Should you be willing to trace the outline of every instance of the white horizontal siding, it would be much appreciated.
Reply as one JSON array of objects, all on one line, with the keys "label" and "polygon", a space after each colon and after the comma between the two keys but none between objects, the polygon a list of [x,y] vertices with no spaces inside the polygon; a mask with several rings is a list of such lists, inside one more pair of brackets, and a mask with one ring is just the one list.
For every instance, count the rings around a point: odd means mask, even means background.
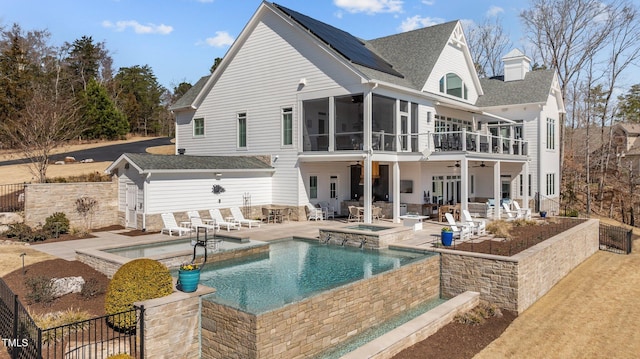
[{"label": "white horizontal siding", "polygon": [[[203,210],[215,208],[226,208],[243,205],[243,194],[250,193],[252,206],[272,204],[271,185],[272,180],[270,176],[262,175],[237,177],[225,174],[218,180],[209,174],[186,178],[180,175],[166,176],[154,176],[147,187],[147,214],[152,214],[170,212],[176,212],[192,210]],[[221,194],[212,193],[213,184],[218,184],[225,188],[225,192]]]},{"label": "white horizontal siding", "polygon": [[475,87],[473,79],[475,75],[471,72],[464,56],[463,49],[448,43],[444,48],[429,77],[423,89],[425,91],[435,93],[440,93],[439,88],[439,82],[442,77],[448,73],[454,73],[460,77],[466,85],[468,89],[468,100],[459,99],[474,105],[478,98],[478,89]]},{"label": "white horizontal siding", "polygon": [[[303,205],[309,202],[314,203],[321,201],[329,201],[330,198],[329,185],[332,175],[338,176],[339,181],[338,192],[338,198],[340,202],[350,199],[350,166],[351,162],[324,162],[322,163],[304,163],[300,165],[301,177],[299,203]],[[318,176],[318,199],[309,199],[309,176]]]}]

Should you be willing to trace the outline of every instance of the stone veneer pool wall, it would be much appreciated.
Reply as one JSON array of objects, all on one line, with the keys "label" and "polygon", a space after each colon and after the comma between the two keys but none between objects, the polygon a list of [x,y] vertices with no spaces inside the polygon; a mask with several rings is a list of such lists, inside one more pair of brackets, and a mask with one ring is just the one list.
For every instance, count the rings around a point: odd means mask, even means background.
[{"label": "stone veneer pool wall", "polygon": [[[344,245],[372,249],[388,248],[390,244],[413,238],[414,232],[411,227],[389,227],[386,229],[375,231],[352,229],[346,227],[359,225],[356,223],[348,226],[337,228],[319,228],[319,238],[321,242],[327,241],[327,236],[331,235],[330,244]],[[377,225],[369,225],[376,227],[385,227]],[[365,242],[362,246],[363,239]]]},{"label": "stone veneer pool wall", "polygon": [[481,298],[506,309],[522,313],[546,293],[572,270],[599,250],[599,220],[589,220],[510,257],[441,249],[433,249],[441,253],[442,296],[446,298],[453,297],[466,291],[475,291],[481,293]]},{"label": "stone veneer pool wall", "polygon": [[[76,250],[76,259],[81,262],[86,264],[110,278],[112,278],[116,271],[124,264],[134,259],[124,257],[103,251],[110,248],[105,248],[80,250]],[[269,252],[269,244],[263,242],[258,245],[241,248],[236,248],[232,250],[223,250],[207,254],[207,262],[211,263],[248,256],[261,254]],[[165,265],[170,269],[178,268],[183,263],[190,262],[193,257],[193,251],[191,250],[156,256],[148,257],[157,260]],[[199,258],[204,256],[201,246],[197,250],[197,257]]]},{"label": "stone veneer pool wall", "polygon": [[335,346],[373,326],[380,324],[401,313],[440,296],[440,256],[432,256],[388,272],[325,292],[279,309],[258,315],[248,313],[203,299],[202,304],[202,358],[246,358],[250,359],[283,358],[308,358]]}]

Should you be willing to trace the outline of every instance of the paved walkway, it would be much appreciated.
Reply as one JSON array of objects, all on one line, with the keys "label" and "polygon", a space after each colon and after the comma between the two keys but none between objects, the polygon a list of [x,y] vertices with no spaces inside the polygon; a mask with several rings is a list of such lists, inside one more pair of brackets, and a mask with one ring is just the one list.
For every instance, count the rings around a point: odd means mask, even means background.
[{"label": "paved walkway", "polygon": [[[132,245],[144,242],[148,243],[151,240],[164,241],[174,238],[182,238],[177,236],[171,237],[165,234],[152,234],[140,236],[132,236],[122,235],[128,230],[117,230],[119,231],[97,232],[91,233],[96,237],[87,239],[38,244],[33,244],[32,248],[51,255],[68,260],[75,260],[75,250],[80,249],[89,249],[93,248]],[[296,221],[274,224],[262,224],[260,228],[254,227],[250,229],[245,227],[240,230],[220,231],[220,235],[248,236],[251,240],[270,241],[278,239],[294,237],[317,238],[319,228],[326,227],[343,227],[356,224],[346,222],[346,219],[336,219],[338,220],[294,222]],[[426,249],[433,248],[433,244],[439,241],[440,231],[443,225],[442,223],[426,221],[423,225],[423,230],[416,231],[412,239],[402,242],[403,245],[420,249]],[[374,223],[374,225],[393,226],[402,226],[402,224],[393,223],[389,220],[381,220]]]}]

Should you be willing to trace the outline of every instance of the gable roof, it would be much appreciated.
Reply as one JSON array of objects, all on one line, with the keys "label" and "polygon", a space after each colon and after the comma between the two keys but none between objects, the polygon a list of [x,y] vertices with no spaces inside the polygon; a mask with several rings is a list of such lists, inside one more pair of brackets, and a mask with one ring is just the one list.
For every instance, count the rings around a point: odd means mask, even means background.
[{"label": "gable roof", "polygon": [[479,79],[484,90],[484,95],[479,98],[476,105],[480,107],[487,107],[534,103],[545,103],[548,98],[550,90],[552,87],[555,74],[554,70],[536,70],[527,72],[524,80],[511,81],[505,82],[501,76],[487,79]]},{"label": "gable roof", "polygon": [[379,38],[368,41],[368,45],[375,51],[394,64],[396,69],[402,73],[405,74],[413,89],[420,90],[422,89],[458,22],[457,20],[445,23]]},{"label": "gable roof", "polygon": [[628,123],[624,122],[622,123],[618,123],[616,127],[620,128],[628,134],[626,135],[640,135],[640,124],[634,123]]},{"label": "gable roof", "polygon": [[207,75],[202,77],[198,80],[194,86],[193,86],[168,109],[171,111],[175,111],[183,109],[195,109],[194,103],[197,96],[203,88],[207,81],[211,75]]},{"label": "gable roof", "polygon": [[177,172],[181,173],[188,172],[210,172],[214,171],[233,172],[273,172],[275,169],[257,156],[202,156],[180,155],[162,155],[142,153],[126,153],[122,155],[107,168],[105,172],[111,172],[116,168],[124,161],[129,163],[141,173],[162,173]]}]

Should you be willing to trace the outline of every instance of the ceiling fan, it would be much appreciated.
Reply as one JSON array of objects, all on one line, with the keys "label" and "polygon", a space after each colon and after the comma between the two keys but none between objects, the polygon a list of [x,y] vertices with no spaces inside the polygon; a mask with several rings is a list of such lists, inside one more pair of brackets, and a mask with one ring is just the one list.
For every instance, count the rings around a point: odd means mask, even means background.
[{"label": "ceiling fan", "polygon": [[479,167],[483,168],[486,167],[490,167],[492,166],[487,166],[484,161],[481,161],[481,164],[476,166],[472,166],[475,167]]},{"label": "ceiling fan", "polygon": [[450,165],[446,167],[454,167],[458,168],[460,167],[460,163],[458,162],[457,161],[454,165]]}]

